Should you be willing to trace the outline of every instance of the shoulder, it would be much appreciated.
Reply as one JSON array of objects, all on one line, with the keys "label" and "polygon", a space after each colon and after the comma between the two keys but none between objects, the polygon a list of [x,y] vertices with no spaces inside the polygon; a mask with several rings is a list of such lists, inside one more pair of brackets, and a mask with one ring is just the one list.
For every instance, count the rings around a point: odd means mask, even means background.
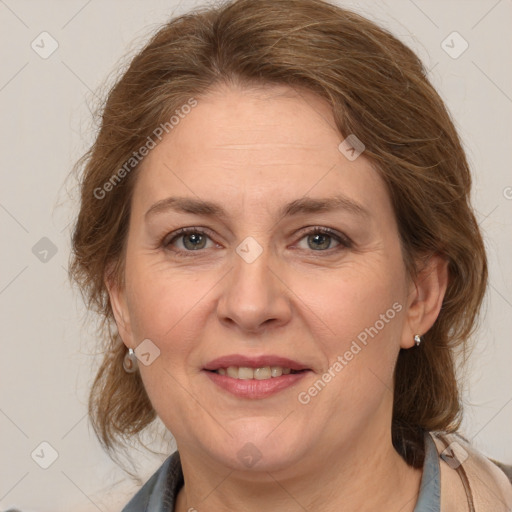
[{"label": "shoulder", "polygon": [[472,500],[476,511],[509,512],[512,508],[512,483],[504,472],[507,466],[494,462],[479,451],[460,435],[437,432],[429,432],[435,442],[440,458],[441,482],[441,509],[448,511],[469,510],[460,504]]},{"label": "shoulder", "polygon": [[176,495],[183,483],[183,477],[180,459],[178,450],[169,456],[160,467],[141,488],[133,497],[121,512],[173,512]]}]

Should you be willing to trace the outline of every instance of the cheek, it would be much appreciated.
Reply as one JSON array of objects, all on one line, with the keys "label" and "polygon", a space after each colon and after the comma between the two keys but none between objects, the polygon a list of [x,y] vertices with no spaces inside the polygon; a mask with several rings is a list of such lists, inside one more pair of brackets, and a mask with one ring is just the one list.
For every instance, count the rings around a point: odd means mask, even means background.
[{"label": "cheek", "polygon": [[[370,267],[355,267],[351,269],[344,269],[339,275],[338,279],[334,275],[325,276],[325,279],[316,280],[315,287],[305,286],[300,294],[306,304],[310,305],[311,309],[316,312],[333,334],[344,339],[355,336],[361,331],[375,324],[388,310],[393,309],[387,316],[391,316],[393,321],[396,317],[397,309],[403,309],[404,295],[404,286],[398,273]],[[394,303],[399,303],[401,307],[392,308]],[[380,321],[378,326],[382,327]]]},{"label": "cheek", "polygon": [[[310,314],[309,325],[317,343],[326,356],[325,373],[318,378],[326,384],[315,384],[316,388],[300,389],[312,399],[312,406],[324,414],[337,416],[344,421],[347,416],[360,419],[369,418],[392,394],[394,369],[398,355],[404,308],[403,299],[392,279],[377,279],[375,274],[369,272],[364,276],[360,273],[352,279],[345,277],[342,283],[326,282],[324,288],[325,292],[319,300],[318,293],[311,295],[312,310],[320,316],[321,322]],[[316,389],[323,389],[318,395]],[[333,403],[337,405],[333,410]]]},{"label": "cheek", "polygon": [[326,274],[324,278],[317,279],[315,283],[302,283],[301,290],[297,292],[307,307],[302,310],[309,316],[308,324],[325,355],[326,370],[341,358],[342,369],[339,365],[337,375],[342,373],[345,377],[335,380],[339,383],[359,391],[380,382],[391,383],[395,363],[399,348],[405,308],[405,285],[403,269],[400,265],[391,265],[390,260],[375,258],[370,264],[348,266],[339,272],[338,277]]},{"label": "cheek", "polygon": [[173,268],[167,263],[159,261],[155,264],[150,258],[142,257],[133,257],[131,262],[127,263],[127,274],[129,278],[127,285],[128,306],[130,311],[130,317],[133,331],[140,337],[153,337],[157,340],[163,340],[172,335],[173,331],[178,330],[192,311],[201,311],[201,300],[214,285],[214,281],[207,276],[186,272]]},{"label": "cheek", "polygon": [[201,276],[183,273],[160,263],[156,265],[149,260],[142,257],[137,260],[133,259],[126,273],[131,277],[127,280],[128,304],[132,330],[137,343],[149,338],[160,350],[158,358],[148,367],[139,365],[141,376],[149,397],[158,415],[166,420],[166,424],[171,424],[172,415],[168,418],[171,410],[192,416],[196,413],[189,408],[194,402],[189,400],[189,395],[183,392],[183,385],[178,384],[188,378],[190,369],[187,365],[192,352],[196,349],[198,339],[206,321],[205,312],[207,294],[216,281],[205,275]]}]

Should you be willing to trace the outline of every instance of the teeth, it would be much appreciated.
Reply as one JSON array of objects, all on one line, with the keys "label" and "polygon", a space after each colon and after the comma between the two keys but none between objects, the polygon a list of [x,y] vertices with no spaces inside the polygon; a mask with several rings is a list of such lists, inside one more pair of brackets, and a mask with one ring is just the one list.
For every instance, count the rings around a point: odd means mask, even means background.
[{"label": "teeth", "polygon": [[278,377],[282,375],[283,374],[283,370],[281,367],[273,366],[271,368],[271,376],[274,377]]},{"label": "teeth", "polygon": [[232,378],[244,380],[254,379],[259,380],[266,380],[272,378],[279,377],[282,375],[286,375],[291,373],[291,369],[278,366],[267,366],[259,368],[241,367],[230,366],[226,368],[220,368],[215,372],[221,375],[226,375]]},{"label": "teeth", "polygon": [[238,368],[238,379],[248,380],[249,379],[253,379],[254,377],[254,372],[252,368],[245,367],[242,367]]},{"label": "teeth", "polygon": [[254,378],[258,380],[262,380],[271,378],[271,369],[269,366],[265,367],[254,369]]},{"label": "teeth", "polygon": [[230,377],[234,378],[238,378],[238,374],[239,372],[237,367],[236,367],[231,366],[227,368],[227,375]]}]

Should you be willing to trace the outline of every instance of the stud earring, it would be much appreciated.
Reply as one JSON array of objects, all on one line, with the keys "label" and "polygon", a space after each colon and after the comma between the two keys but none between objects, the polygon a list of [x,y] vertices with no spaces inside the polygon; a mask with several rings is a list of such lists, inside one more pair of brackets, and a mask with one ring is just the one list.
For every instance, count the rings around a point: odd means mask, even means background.
[{"label": "stud earring", "polygon": [[421,336],[417,334],[415,336],[414,334],[414,339],[416,346],[419,346],[422,341],[422,336]]},{"label": "stud earring", "polygon": [[126,373],[134,373],[137,369],[138,367],[137,358],[133,349],[131,348],[130,347],[125,355],[123,362],[123,367]]}]

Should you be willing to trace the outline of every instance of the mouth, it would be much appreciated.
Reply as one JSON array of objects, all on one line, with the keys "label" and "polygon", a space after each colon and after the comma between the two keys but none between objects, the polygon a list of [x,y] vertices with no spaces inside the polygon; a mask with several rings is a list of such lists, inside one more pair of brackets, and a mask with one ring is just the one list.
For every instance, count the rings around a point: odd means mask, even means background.
[{"label": "mouth", "polygon": [[204,373],[209,377],[211,382],[216,385],[216,388],[240,398],[249,399],[263,399],[294,386],[308,374],[314,371],[303,364],[284,357],[270,355],[266,356],[252,357],[237,355],[231,355],[218,358],[208,363],[203,369]]},{"label": "mouth", "polygon": [[244,366],[236,367],[238,366],[229,366],[224,368],[219,368],[215,370],[205,370],[210,372],[240,380],[248,380],[252,379],[259,380],[266,380],[280,377],[284,375],[302,373],[308,371],[307,369],[297,370],[288,367],[274,366],[266,366],[255,368]]}]

